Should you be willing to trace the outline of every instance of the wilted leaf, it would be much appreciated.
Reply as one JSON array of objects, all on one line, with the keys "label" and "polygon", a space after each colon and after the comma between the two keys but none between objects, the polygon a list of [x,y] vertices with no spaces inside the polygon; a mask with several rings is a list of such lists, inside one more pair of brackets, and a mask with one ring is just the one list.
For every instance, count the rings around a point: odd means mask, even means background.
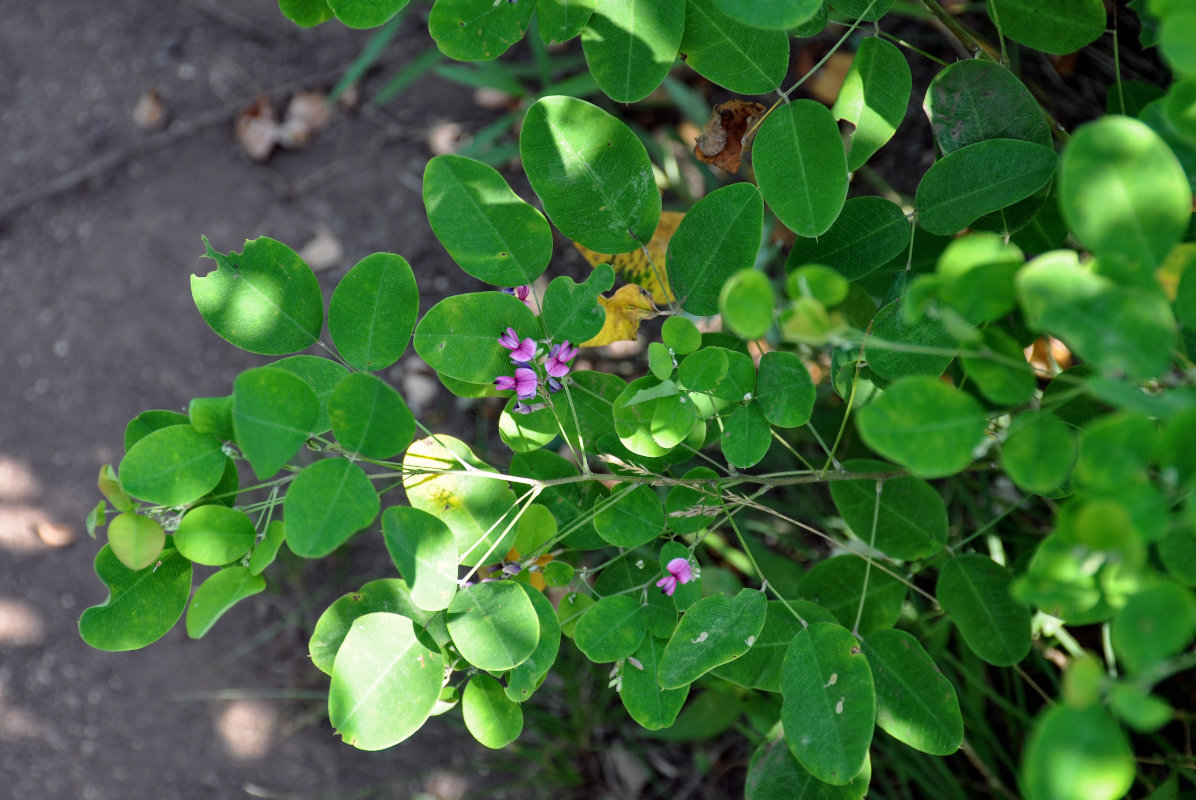
[{"label": "wilted leaf", "polygon": [[611,264],[616,274],[621,276],[627,281],[648,289],[652,294],[653,302],[659,305],[667,304],[673,301],[666,266],[666,255],[669,242],[685,214],[680,212],[662,211],[659,222],[651,240],[646,246],[647,254],[642,247],[625,253],[611,255],[593,251],[575,242],[574,245],[593,268],[603,264]]},{"label": "wilted leaf", "polygon": [[717,166],[732,173],[738,172],[742,157],[750,148],[759,116],[767,110],[766,106],[752,101],[732,100],[715,106],[709,119],[703,126],[694,148],[694,155],[700,161]]}]

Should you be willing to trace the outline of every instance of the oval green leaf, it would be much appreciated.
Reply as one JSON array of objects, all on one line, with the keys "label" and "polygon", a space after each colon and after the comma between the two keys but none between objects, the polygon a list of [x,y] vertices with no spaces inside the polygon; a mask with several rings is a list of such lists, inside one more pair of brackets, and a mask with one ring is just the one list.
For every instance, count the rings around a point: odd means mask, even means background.
[{"label": "oval green leaf", "polygon": [[1010,666],[1019,662],[1028,654],[1031,646],[1030,611],[1013,600],[1009,591],[1012,577],[1006,569],[989,558],[978,554],[965,554],[948,561],[941,569],[936,589],[937,600],[955,624],[967,645],[983,660],[996,666]]},{"label": "oval green leaf", "polygon": [[626,103],[639,101],[660,86],[676,59],[685,24],[685,0],[605,0],[597,5],[581,35],[583,49],[590,71],[601,90],[615,102]]},{"label": "oval green leaf", "polygon": [[835,785],[847,785],[864,768],[875,725],[876,699],[872,672],[856,638],[847,629],[831,623],[815,622],[795,636],[788,649],[782,669],[781,686],[783,701],[781,716],[789,749],[802,766],[820,780]]},{"label": "oval green leaf", "polygon": [[762,356],[758,367],[755,399],[766,421],[776,427],[798,427],[807,423],[812,415],[816,392],[809,370],[795,353],[784,351],[771,351]]},{"label": "oval green leaf", "polygon": [[905,311],[906,297],[897,299],[880,309],[873,318],[867,343],[868,366],[878,375],[891,381],[910,375],[925,375],[937,378],[946,370],[954,356],[956,343],[941,321],[928,315],[923,315],[915,321],[910,322]]},{"label": "oval green leaf", "polygon": [[286,245],[265,236],[246,242],[242,253],[231,252],[226,255],[216,252],[204,238],[206,256],[216,261],[218,267],[204,277],[191,275],[191,289],[194,302],[207,324],[220,336],[235,346],[253,353],[268,355],[281,355],[297,352],[316,342],[323,324],[324,312],[323,299],[316,276],[301,258]]},{"label": "oval green leaf", "polygon": [[203,637],[211,628],[233,605],[246,598],[262,592],[266,586],[265,578],[252,574],[248,567],[236,566],[225,568],[209,576],[196,590],[186,614],[185,626],[189,638],[196,639]]},{"label": "oval green leaf", "polygon": [[173,543],[180,553],[194,563],[212,566],[220,566],[231,563],[249,552],[256,540],[256,530],[253,522],[244,512],[220,505],[205,505],[189,510],[179,523],[173,535]]},{"label": "oval green leaf", "polygon": [[657,730],[670,727],[675,721],[689,693],[689,685],[674,689],[662,689],[655,678],[666,642],[648,634],[633,656],[629,656],[622,665],[620,675],[621,680],[618,690],[621,701],[631,717],[646,730]]},{"label": "oval green leaf", "polygon": [[[857,629],[862,636],[875,630],[892,627],[900,617],[906,594],[905,585],[895,577],[877,569],[869,570],[867,562],[860,556],[845,554],[825,559],[809,570],[800,583],[798,592],[801,598],[811,601],[830,612],[841,625],[850,629]],[[865,586],[864,601],[861,608],[861,596]]]},{"label": "oval green leaf", "polygon": [[1031,195],[1047,184],[1054,174],[1057,160],[1053,150],[1038,144],[1014,139],[989,139],[951,152],[936,162],[923,177],[916,192],[915,201],[918,223],[930,233],[950,235],[966,227],[983,215],[1010,205]]},{"label": "oval green leaf", "polygon": [[870,758],[865,760],[864,768],[849,783],[842,786],[831,785],[817,779],[796,760],[783,738],[757,748],[748,767],[745,790],[745,800],[863,800],[867,793],[871,777],[871,767]]},{"label": "oval green leaf", "polygon": [[911,92],[912,78],[909,66],[903,54],[895,45],[878,37],[869,37],[862,41],[854,57],[834,105],[831,110],[835,118],[849,122],[853,127],[847,159],[848,170],[856,171],[891,138],[904,119]]},{"label": "oval green leaf", "polygon": [[602,264],[595,268],[583,283],[579,284],[565,274],[554,278],[545,291],[543,299],[542,318],[550,336],[556,341],[567,340],[575,343],[584,342],[595,337],[602,329],[606,319],[606,310],[598,301],[598,295],[611,289],[614,283],[614,272],[610,265]]},{"label": "oval green leaf", "polygon": [[730,465],[742,469],[750,468],[759,462],[767,453],[772,443],[772,429],[757,403],[753,402],[736,408],[734,412],[724,419],[720,442],[723,453]]},{"label": "oval green leaf", "polygon": [[95,557],[94,571],[110,593],[104,602],[86,609],[79,619],[79,631],[83,640],[93,648],[111,652],[129,651],[145,647],[165,635],[184,613],[191,590],[192,564],[173,549],[164,550],[153,566],[135,572],[122,565],[109,546],[104,546]]},{"label": "oval green leaf", "polygon": [[754,645],[764,625],[767,612],[767,601],[763,591],[743,589],[733,599],[721,594],[707,596],[697,601],[686,611],[672,636],[666,645],[660,660],[658,678],[660,686],[666,689],[682,687],[691,683],[714,668],[740,657]]},{"label": "oval green leaf", "polygon": [[454,295],[442,300],[430,309],[416,327],[413,344],[418,355],[435,371],[448,378],[475,384],[491,384],[497,376],[513,374],[509,351],[497,343],[508,326],[514,328],[520,337],[540,338],[539,325],[526,305],[512,295],[491,291]]},{"label": "oval green leaf", "polygon": [[520,154],[527,177],[550,219],[563,234],[590,249],[603,253],[625,253],[649,242],[655,232],[662,205],[646,149],[635,134],[621,121],[590,103],[568,96],[543,97],[528,109],[520,134]]},{"label": "oval green leaf", "polygon": [[745,340],[753,340],[763,337],[772,326],[773,310],[776,298],[772,285],[765,272],[749,267],[733,273],[725,282],[719,294],[719,310],[726,325],[734,334]]},{"label": "oval green leaf", "polygon": [[862,643],[874,678],[877,702],[877,725],[894,738],[917,750],[934,755],[946,756],[958,750],[963,741],[964,725],[956,692],[916,638],[908,632],[895,629],[883,629],[869,634]]},{"label": "oval green leaf", "polygon": [[[778,693],[781,688],[781,674],[784,657],[794,636],[803,629],[802,624],[784,603],[777,601],[768,601],[765,622],[751,647],[740,657],[714,668],[712,674],[746,688],[754,688]],[[808,601],[787,601],[808,622],[820,621],[834,622],[834,617]],[[818,613],[824,615],[817,618],[809,615]]]},{"label": "oval green leaf", "polygon": [[822,7],[824,0],[715,0],[715,5],[728,15],[747,25],[758,28],[782,30],[787,30],[798,26],[815,17]]},{"label": "oval green leaf", "polygon": [[392,578],[370,581],[354,592],[343,595],[325,609],[317,621],[309,642],[309,652],[313,665],[331,676],[336,654],[356,619],[370,613],[383,612],[399,614],[414,621],[417,635],[430,647],[448,643],[448,634],[441,615],[434,616],[415,607],[406,581]]},{"label": "oval green leaf", "polygon": [[741,182],[718,188],[701,199],[686,213],[669,241],[667,259],[670,287],[682,308],[693,315],[706,316],[718,313],[718,298],[723,285],[731,275],[754,264],[762,239],[763,199],[756,187],[749,183]]},{"label": "oval green leaf", "polygon": [[594,663],[607,663],[635,654],[646,634],[648,620],[645,608],[634,598],[627,594],[606,596],[588,608],[577,622],[573,634],[576,645]]},{"label": "oval green leaf", "polygon": [[[551,601],[539,590],[520,582],[520,586],[531,601],[539,619],[539,634],[536,647],[532,654],[509,673],[505,691],[508,698],[517,703],[525,702],[539,686],[556,660],[559,650],[561,635],[561,627]],[[554,561],[545,567],[545,578],[547,582],[550,566],[567,567],[563,562]]]},{"label": "oval green leaf", "polygon": [[1120,663],[1132,674],[1147,670],[1190,646],[1196,631],[1196,599],[1191,590],[1167,579],[1158,579],[1148,584],[1130,597],[1112,620],[1112,642]]},{"label": "oval green leaf", "polygon": [[786,268],[791,271],[805,264],[812,263],[833,267],[850,281],[858,280],[896,257],[910,246],[911,225],[901,208],[891,201],[881,197],[854,197],[846,201],[838,217],[828,230],[815,238],[797,238],[786,261]]},{"label": "oval green leaf", "polygon": [[1166,143],[1144,123],[1126,117],[1108,116],[1078,128],[1064,151],[1060,171],[1059,197],[1064,217],[1073,233],[1087,247],[1102,256],[1118,256],[1153,267],[1159,264],[1187,229],[1192,207],[1192,190],[1183,169]]},{"label": "oval green leaf", "polygon": [[596,5],[597,0],[536,0],[536,14],[539,36],[545,44],[561,43],[578,36],[587,23]]},{"label": "oval green leaf", "polygon": [[[277,360],[269,364],[269,368],[280,369],[292,373],[306,382],[316,395],[319,409],[316,421],[312,428],[312,434],[317,435],[325,433],[331,429],[331,423],[328,412],[328,402],[335,387],[349,371],[345,366],[329,358],[306,355],[297,355]],[[231,395],[230,397],[230,422],[231,426]]]},{"label": "oval green leaf", "polygon": [[444,657],[440,651],[428,648],[417,638],[412,620],[399,614],[379,612],[358,617],[354,622],[338,651],[332,671],[328,703],[329,721],[346,743],[362,750],[372,751],[384,749],[404,740],[421,727],[438,699],[444,678]]},{"label": "oval green leaf", "polygon": [[1020,489],[1036,494],[1047,495],[1062,487],[1069,477],[1076,458],[1078,448],[1075,432],[1055,415],[1041,411],[1030,411],[1017,417],[1011,425],[1001,451],[1001,463],[1009,477]]},{"label": "oval green leaf", "polygon": [[1096,703],[1080,710],[1065,704],[1056,704],[1047,709],[1034,723],[1022,754],[1022,786],[1027,800],[1117,800],[1126,796],[1134,780],[1136,769],[1132,751],[1124,733],[1102,705]]},{"label": "oval green leaf", "polygon": [[974,59],[955,62],[938,73],[931,82],[924,106],[937,144],[944,154],[990,139],[1017,139],[1049,147],[1052,143],[1050,131],[1039,105],[1025,85],[1007,68],[989,60]]},{"label": "oval green leaf", "polygon": [[[879,481],[874,479],[830,482],[831,496],[841,516],[859,539],[895,559],[914,560],[928,557],[940,551],[948,536],[948,519],[946,505],[937,491],[927,481],[911,476],[902,476]],[[865,459],[845,461],[843,465],[848,472],[885,472],[897,469],[883,462]]]},{"label": "oval green leaf", "polygon": [[593,524],[599,535],[607,542],[617,547],[634,548],[651,542],[665,530],[663,506],[654,490],[646,485],[637,485],[629,491],[624,491],[619,500],[599,500],[604,507],[594,515]]},{"label": "oval green leaf", "polygon": [[496,3],[491,0],[436,0],[428,18],[428,30],[441,52],[457,61],[491,60],[498,57],[524,36],[535,7],[533,2],[512,3],[508,2]]},{"label": "oval green leaf", "polygon": [[399,572],[408,583],[412,600],[419,608],[430,611],[447,608],[457,588],[457,546],[451,531],[440,519],[424,511],[406,506],[394,506],[386,509],[381,515],[382,528],[386,547]]},{"label": "oval green leaf", "polygon": [[139,440],[128,451],[118,466],[118,473],[121,487],[130,495],[147,502],[167,506],[181,506],[200,498],[218,485],[224,472],[226,459],[219,440],[210,435],[198,433],[189,425],[178,424],[159,429]]},{"label": "oval green leaf", "polygon": [[369,526],[378,515],[380,508],[379,496],[369,478],[357,464],[342,458],[328,458],[306,467],[289,486],[284,502],[287,546],[297,555],[307,558],[318,558],[329,554],[346,541],[352,534]]},{"label": "oval green leaf", "polygon": [[716,0],[686,0],[684,30],[679,49],[687,65],[704,77],[734,93],[746,95],[767,93],[778,89],[789,68],[789,41],[783,29],[768,30],[747,25],[724,13]]},{"label": "oval green leaf", "polygon": [[264,480],[272,476],[282,468],[312,434],[319,417],[319,402],[309,384],[290,372],[272,367],[264,367],[243,372],[234,380],[232,419],[237,442],[259,480]]},{"label": "oval green leaf", "polygon": [[1019,43],[1036,50],[1057,55],[1071,54],[1094,41],[1105,31],[1107,14],[1103,0],[987,0],[988,15],[999,27],[1002,34]]},{"label": "oval green leaf", "polygon": [[972,462],[974,449],[983,441],[987,425],[984,410],[974,398],[934,378],[927,376],[909,376],[890,384],[882,394],[860,410],[857,422],[862,438],[875,452],[908,468],[915,474],[927,478],[942,477],[956,473]]},{"label": "oval green leaf", "polygon": [[479,669],[491,671],[509,670],[527,660],[535,650],[540,635],[539,616],[531,601],[518,584],[510,581],[486,582],[464,588],[455,595],[447,610],[447,627],[454,644],[464,659]]},{"label": "oval green leaf", "polygon": [[523,728],[523,712],[519,705],[509,699],[496,679],[483,673],[472,676],[462,693],[461,706],[465,725],[470,734],[483,746],[493,749],[500,749],[517,739]]},{"label": "oval green leaf", "polygon": [[759,128],[753,146],[753,162],[760,191],[769,206],[781,222],[800,236],[817,237],[830,229],[843,207],[847,192],[847,160],[837,125],[828,108],[815,101],[802,99],[779,107],[772,112]]},{"label": "oval green leaf", "polygon": [[126,512],[119,515],[108,524],[108,544],[113,553],[125,568],[134,571],[139,571],[155,563],[162,552],[165,542],[165,533],[161,525],[154,519],[130,512]]},{"label": "oval green leaf", "polygon": [[388,367],[400,358],[406,349],[418,314],[419,298],[417,285],[410,265],[402,256],[389,253],[376,253],[363,258],[341,279],[333,293],[329,307],[329,332],[338,351],[347,363],[360,370],[375,371]]},{"label": "oval green leaf", "polygon": [[387,459],[406,449],[412,439],[415,428],[414,417],[401,396],[392,387],[375,376],[365,373],[351,373],[341,380],[329,398],[329,413],[333,431],[339,443],[348,451],[373,459]]}]

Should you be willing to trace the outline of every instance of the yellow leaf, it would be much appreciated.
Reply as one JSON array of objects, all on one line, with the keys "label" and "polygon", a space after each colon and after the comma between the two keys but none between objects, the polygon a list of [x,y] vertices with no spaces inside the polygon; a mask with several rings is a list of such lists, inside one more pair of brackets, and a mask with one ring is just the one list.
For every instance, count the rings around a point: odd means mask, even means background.
[{"label": "yellow leaf", "polygon": [[659,312],[653,303],[652,296],[648,290],[635,284],[624,284],[609,298],[599,295],[597,299],[604,309],[606,315],[604,324],[600,332],[593,338],[579,345],[583,347],[595,347],[609,344],[615,341],[628,340],[634,341],[637,337],[639,326],[642,320],[657,316]]},{"label": "yellow leaf", "polygon": [[618,275],[628,282],[645,288],[651,293],[653,301],[658,305],[667,305],[673,301],[673,296],[669,288],[666,266],[666,256],[668,241],[684,216],[681,212],[663,211],[654,235],[647,245],[647,255],[642,247],[626,253],[612,255],[595,252],[576,243],[574,245],[593,268],[604,263],[611,264]]}]

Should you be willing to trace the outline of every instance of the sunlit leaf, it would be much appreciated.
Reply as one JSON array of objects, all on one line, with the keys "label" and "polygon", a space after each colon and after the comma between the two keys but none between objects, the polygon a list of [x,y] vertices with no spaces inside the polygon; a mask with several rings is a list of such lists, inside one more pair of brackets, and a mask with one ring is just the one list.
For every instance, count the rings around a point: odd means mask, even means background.
[{"label": "sunlit leaf", "polygon": [[79,620],[79,632],[85,642],[96,649],[114,652],[138,649],[147,646],[167,633],[183,614],[190,596],[192,572],[192,564],[173,549],[163,550],[154,565],[134,571],[121,564],[110,547],[106,546],[97,553],[94,564],[96,575],[109,591],[105,602],[86,609]]},{"label": "sunlit leaf", "polygon": [[389,253],[375,253],[362,259],[340,280],[330,300],[328,321],[330,334],[338,351],[348,364],[361,370],[374,371],[386,368],[399,359],[407,348],[418,312],[419,298],[417,286],[411,267],[403,257]]},{"label": "sunlit leaf", "polygon": [[779,220],[800,236],[815,237],[827,231],[837,218],[846,198],[847,188],[847,161],[835,119],[826,107],[812,100],[799,100],[777,107],[760,126],[753,147],[753,160],[760,192]]},{"label": "sunlit leaf", "polygon": [[185,624],[188,636],[194,639],[203,637],[219,619],[234,605],[244,599],[264,591],[266,584],[265,579],[251,573],[248,567],[234,566],[225,568],[209,576],[197,589],[188,607]]},{"label": "sunlit leaf", "polygon": [[684,28],[685,0],[605,0],[597,5],[581,35],[583,48],[589,68],[602,91],[615,102],[628,103],[643,99],[661,84],[677,56]]},{"label": "sunlit leaf", "polygon": [[912,79],[906,58],[895,45],[878,37],[868,37],[861,42],[832,110],[834,116],[853,125],[847,162],[849,170],[855,171],[861,166],[892,137],[904,118],[911,91]]}]

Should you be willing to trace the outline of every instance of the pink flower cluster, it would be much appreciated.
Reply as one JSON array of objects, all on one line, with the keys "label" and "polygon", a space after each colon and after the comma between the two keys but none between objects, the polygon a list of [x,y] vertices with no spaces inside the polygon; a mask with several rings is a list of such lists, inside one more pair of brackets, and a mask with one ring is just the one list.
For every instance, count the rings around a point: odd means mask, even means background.
[{"label": "pink flower cluster", "polygon": [[[570,372],[571,368],[569,364],[578,353],[578,349],[567,340],[552,346],[547,357],[537,362],[540,349],[536,342],[529,337],[521,339],[513,328],[509,327],[498,340],[499,344],[511,351],[510,356],[516,367],[513,376],[500,376],[494,381],[497,390],[514,390],[519,400],[515,405],[515,410],[520,413],[529,413],[543,406],[534,407],[522,402],[537,397],[543,385],[550,394],[563,388],[560,380]],[[543,368],[543,376],[537,368]]]},{"label": "pink flower cluster", "polygon": [[687,558],[680,557],[670,560],[666,566],[666,570],[669,575],[657,581],[656,585],[662,589],[666,595],[672,596],[678,584],[685,584],[693,579],[693,569]]}]

